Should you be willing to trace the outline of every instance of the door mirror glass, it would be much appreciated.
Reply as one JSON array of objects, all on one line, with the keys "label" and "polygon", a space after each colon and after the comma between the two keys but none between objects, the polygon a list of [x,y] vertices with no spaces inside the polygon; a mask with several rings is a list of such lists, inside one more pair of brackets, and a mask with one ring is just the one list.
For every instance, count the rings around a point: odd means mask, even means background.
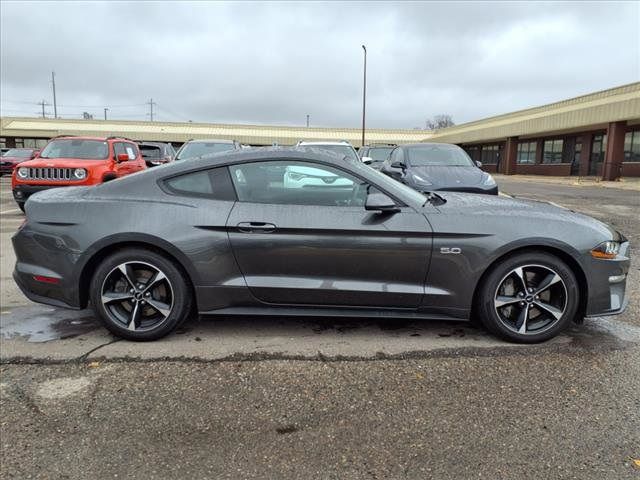
[{"label": "door mirror glass", "polygon": [[40,150],[34,150],[31,155],[31,159],[33,159],[38,157],[40,153]]},{"label": "door mirror glass", "polygon": [[482,168],[483,165],[481,161],[475,161],[475,163],[478,168]]},{"label": "door mirror glass", "polygon": [[362,158],[362,162],[368,165],[372,163],[373,161],[374,160],[370,157],[365,156],[363,157]]},{"label": "door mirror glass", "polygon": [[396,161],[391,164],[391,168],[402,169],[402,170],[406,169],[406,165],[402,162],[400,161]]},{"label": "door mirror glass", "polygon": [[391,198],[384,194],[379,192],[367,194],[365,206],[365,210],[373,211],[388,212],[396,212],[400,211],[399,207],[396,204]]},{"label": "door mirror glass", "polygon": [[119,153],[117,156],[117,161],[120,162],[124,162],[129,160],[129,155],[126,153]]}]

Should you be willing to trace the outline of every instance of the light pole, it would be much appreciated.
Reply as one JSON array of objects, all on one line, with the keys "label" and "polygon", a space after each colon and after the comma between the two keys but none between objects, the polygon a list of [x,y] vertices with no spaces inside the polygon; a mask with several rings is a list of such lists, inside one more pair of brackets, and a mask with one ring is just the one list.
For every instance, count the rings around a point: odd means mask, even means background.
[{"label": "light pole", "polygon": [[364,52],[364,67],[363,90],[363,99],[362,122],[362,141],[361,145],[364,146],[365,144],[365,124],[366,102],[366,73],[367,57],[367,53],[366,46],[362,44],[362,48]]},{"label": "light pole", "polygon": [[310,116],[308,113],[306,116],[306,127],[309,128],[309,124]]},{"label": "light pole", "polygon": [[107,118],[107,111],[110,109],[106,107],[104,109],[104,119],[106,122]]}]

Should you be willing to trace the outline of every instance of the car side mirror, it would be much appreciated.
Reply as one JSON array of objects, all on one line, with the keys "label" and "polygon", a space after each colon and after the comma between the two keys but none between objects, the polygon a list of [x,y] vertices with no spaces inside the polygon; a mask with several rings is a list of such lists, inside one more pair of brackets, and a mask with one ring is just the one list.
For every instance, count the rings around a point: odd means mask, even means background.
[{"label": "car side mirror", "polygon": [[406,165],[403,162],[398,161],[391,163],[390,167],[391,166],[393,168],[405,170],[406,169]]},{"label": "car side mirror", "polygon": [[483,165],[481,161],[475,161],[475,163],[478,168],[482,168]]},{"label": "car side mirror", "polygon": [[32,153],[30,158],[33,159],[38,157],[41,151],[42,150],[34,150]]},{"label": "car side mirror", "polygon": [[371,165],[369,164],[373,163],[373,159],[370,157],[365,156],[363,157],[362,158],[362,162],[367,165]]},{"label": "car side mirror", "polygon": [[117,162],[124,162],[129,160],[129,155],[126,153],[121,153],[116,156]]},{"label": "car side mirror", "polygon": [[398,212],[401,210],[392,199],[386,195],[382,193],[371,193],[367,195],[365,205],[365,210],[392,213]]}]

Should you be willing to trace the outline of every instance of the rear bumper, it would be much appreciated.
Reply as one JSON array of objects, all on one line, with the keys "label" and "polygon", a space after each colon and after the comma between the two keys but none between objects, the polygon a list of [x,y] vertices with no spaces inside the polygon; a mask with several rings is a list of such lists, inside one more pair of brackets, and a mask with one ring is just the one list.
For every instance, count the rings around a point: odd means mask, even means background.
[{"label": "rear bumper", "polygon": [[[56,306],[75,309],[80,309],[80,299],[79,288],[75,272],[78,256],[75,252],[68,250],[58,238],[33,232],[26,226],[12,237],[13,246],[16,256],[16,262],[13,274],[13,278],[20,289],[29,299],[35,302]],[[59,280],[57,284],[35,280],[37,276],[41,276]]]}]

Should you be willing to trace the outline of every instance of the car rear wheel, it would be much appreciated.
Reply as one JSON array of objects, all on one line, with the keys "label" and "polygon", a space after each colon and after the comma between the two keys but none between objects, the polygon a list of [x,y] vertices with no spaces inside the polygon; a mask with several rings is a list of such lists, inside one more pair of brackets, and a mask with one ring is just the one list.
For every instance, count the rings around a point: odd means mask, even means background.
[{"label": "car rear wheel", "polygon": [[25,212],[25,202],[16,202],[18,206],[23,213]]},{"label": "car rear wheel", "polygon": [[545,341],[555,336],[565,328],[575,316],[579,305],[579,289],[577,281],[570,267],[558,258],[545,252],[532,251],[518,254],[504,259],[492,269],[481,286],[477,300],[477,312],[483,325],[491,332],[506,339],[520,343],[535,343]]},{"label": "car rear wheel", "polygon": [[94,273],[90,287],[90,297],[93,309],[105,327],[114,334],[129,340],[144,341],[153,340],[163,337],[172,331],[188,317],[192,307],[192,292],[183,272],[174,262],[159,254],[149,250],[131,248],[123,250],[108,257],[100,264]]}]

